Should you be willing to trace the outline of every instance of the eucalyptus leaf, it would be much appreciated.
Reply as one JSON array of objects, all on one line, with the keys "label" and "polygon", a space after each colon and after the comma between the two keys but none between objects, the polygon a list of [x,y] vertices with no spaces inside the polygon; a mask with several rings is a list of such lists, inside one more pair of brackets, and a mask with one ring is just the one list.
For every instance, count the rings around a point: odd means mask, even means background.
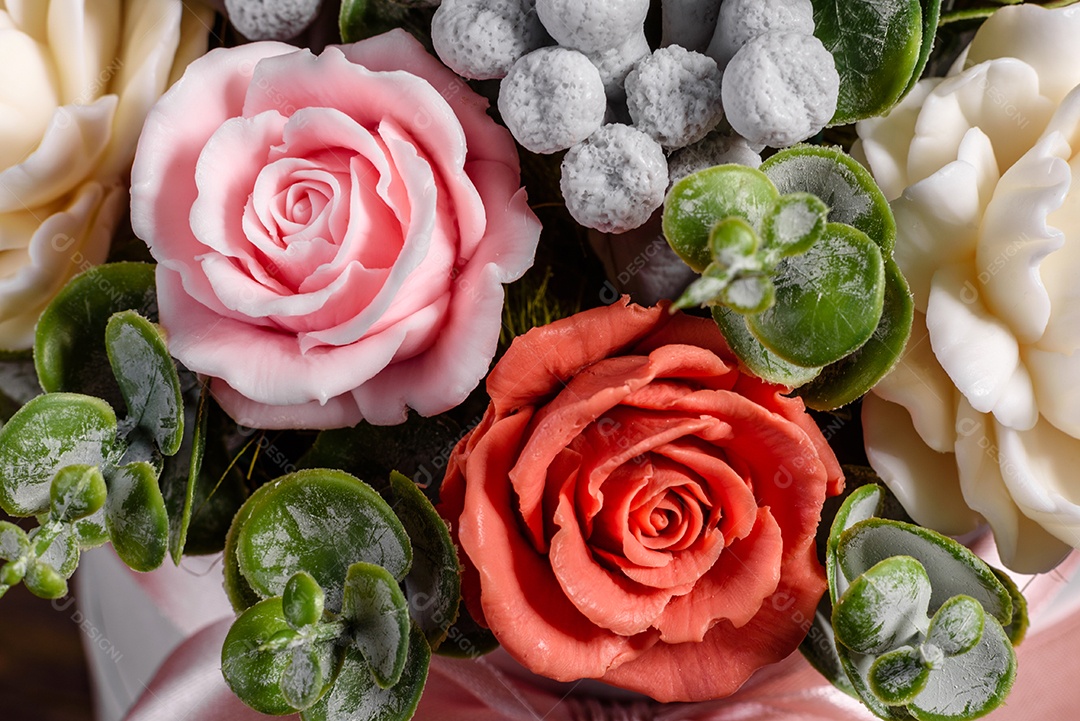
[{"label": "eucalyptus leaf", "polygon": [[727,285],[721,295],[721,301],[727,306],[739,313],[745,315],[750,315],[760,313],[771,307],[775,302],[775,287],[771,279],[766,274],[749,274],[740,276]]},{"label": "eucalyptus leaf", "polygon": [[325,688],[325,679],[319,651],[314,647],[298,646],[291,649],[280,680],[280,689],[283,696],[292,708],[300,710],[308,708],[318,701]]},{"label": "eucalyptus leaf", "polygon": [[283,715],[295,710],[281,691],[281,680],[291,656],[284,648],[276,648],[269,642],[290,629],[283,615],[281,597],[276,597],[261,601],[246,611],[234,622],[225,638],[221,654],[222,673],[229,687],[246,705],[264,714]]},{"label": "eucalyptus leaf", "polygon": [[925,70],[933,49],[941,14],[941,0],[921,0],[922,16],[922,41],[919,55],[911,78],[901,97],[901,99],[914,88]]},{"label": "eucalyptus leaf", "polygon": [[[70,578],[77,568],[80,558],[80,549],[77,536],[70,525],[51,526],[40,527],[31,531],[27,538],[37,547],[37,560],[55,570],[64,578]],[[52,536],[52,540],[44,550],[40,549],[41,537],[46,534]]]},{"label": "eucalyptus leaf", "polygon": [[499,647],[498,641],[489,629],[478,624],[468,612],[466,605],[461,603],[456,621],[451,625],[446,637],[437,649],[438,655],[457,658],[475,659],[494,650]]},{"label": "eucalyptus leaf", "polygon": [[201,474],[208,427],[208,417],[209,393],[208,386],[200,386],[200,392],[194,409],[184,406],[184,432],[178,452],[165,461],[159,482],[166,505],[170,524],[169,543],[170,554],[175,564],[179,565],[186,544],[194,508],[195,496]]},{"label": "eucalyptus leaf", "polygon": [[107,477],[109,492],[105,508],[107,529],[114,548],[121,559],[132,569],[143,572],[152,570],[160,566],[167,554],[169,529],[164,500],[158,486],[156,470],[146,462],[135,462],[115,469]]},{"label": "eucalyptus leaf", "polygon": [[74,528],[80,550],[86,550],[104,545],[109,542],[104,505],[98,511],[91,515],[75,522]]},{"label": "eucalyptus leaf", "polygon": [[298,630],[306,626],[313,626],[322,618],[323,614],[325,597],[322,589],[311,575],[303,570],[293,575],[286,584],[282,597],[283,615],[290,627]]},{"label": "eucalyptus leaf", "polygon": [[369,26],[370,7],[372,0],[342,0],[339,15],[339,30],[343,43],[353,43],[368,37],[370,33]]},{"label": "eucalyptus leaf", "polygon": [[751,331],[771,352],[792,363],[807,367],[823,366],[840,359],[861,346],[871,337],[881,318],[884,296],[884,266],[880,250],[866,235],[850,226],[829,222],[824,234],[806,253],[785,259],[778,266],[775,278],[776,301],[768,310],[748,317],[747,323]]},{"label": "eucalyptus leaf", "polygon": [[184,406],[180,383],[175,364],[157,328],[134,310],[117,312],[110,319],[105,330],[105,342],[110,363],[127,406],[129,416],[152,437],[163,455],[172,456],[179,450],[184,435]]},{"label": "eucalyptus leaf", "polygon": [[41,315],[35,333],[34,361],[42,388],[49,392],[78,392],[102,398],[119,408],[123,401],[112,373],[104,341],[107,322],[115,312],[132,309],[151,319],[157,318],[154,266],[146,263],[123,262],[94,267],[73,278],[57,295]]},{"label": "eucalyptus leaf", "polygon": [[765,249],[769,256],[769,264],[773,265],[782,258],[804,253],[819,239],[824,231],[829,213],[829,208],[818,196],[805,192],[791,192],[781,196],[762,222],[762,236]]},{"label": "eucalyptus leaf", "polygon": [[32,593],[40,598],[52,600],[63,597],[68,594],[68,585],[65,577],[52,566],[40,559],[30,564],[25,575],[22,580],[27,589]]},{"label": "eucalyptus leaf", "polygon": [[985,614],[981,605],[970,596],[958,595],[946,601],[933,616],[926,637],[926,642],[940,649],[945,656],[955,656],[968,652],[978,643],[982,636],[985,624]]},{"label": "eucalyptus leaf", "polygon": [[414,626],[410,634],[407,661],[399,681],[388,689],[380,688],[376,683],[361,652],[353,647],[347,647],[342,667],[334,684],[313,707],[301,712],[302,721],[405,721],[412,718],[424,688],[430,661],[430,650],[421,631]]},{"label": "eucalyptus leaf", "polygon": [[1019,645],[1025,637],[1029,624],[1028,608],[1026,599],[1023,595],[1013,579],[1007,573],[994,568],[990,568],[997,578],[1007,590],[1012,600],[1013,613],[1011,622],[1003,628],[1007,635],[1014,646]]},{"label": "eucalyptus leaf", "polygon": [[107,488],[99,467],[90,465],[72,465],[59,469],[50,487],[50,515],[53,520],[64,522],[73,522],[90,516],[102,509],[106,500]]},{"label": "eucalyptus leaf", "polygon": [[458,617],[461,591],[461,565],[447,524],[412,480],[395,471],[390,475],[393,509],[401,521],[412,543],[414,562],[404,581],[411,615],[432,648],[437,650]]},{"label": "eucalyptus leaf", "polygon": [[26,533],[23,529],[7,521],[0,521],[0,560],[9,561],[16,561],[26,556],[30,551],[30,543]]},{"label": "eucalyptus leaf", "polygon": [[816,610],[806,637],[800,644],[799,649],[804,658],[833,685],[852,696],[857,696],[845,671],[835,643],[835,635],[831,621],[831,605],[828,595],[824,595]]},{"label": "eucalyptus leaf", "polygon": [[930,580],[922,564],[909,556],[893,556],[883,560],[853,580],[833,609],[832,621],[837,641],[853,651],[863,654],[881,654],[909,642],[915,632],[925,630],[926,614],[931,594]]},{"label": "eucalyptus leaf", "polygon": [[926,687],[931,671],[923,662],[923,658],[918,650],[909,646],[905,646],[879,656],[873,663],[868,674],[872,691],[884,702],[890,705],[900,705],[909,703]]},{"label": "eucalyptus leaf", "polygon": [[832,604],[836,604],[839,598],[848,588],[849,581],[839,566],[839,547],[842,534],[857,523],[872,518],[878,514],[883,504],[884,492],[882,488],[874,484],[868,484],[859,487],[850,493],[841,506],[833,520],[826,546],[826,571]]},{"label": "eucalyptus leaf", "polygon": [[100,399],[70,393],[50,393],[35,398],[22,407],[0,430],[0,467],[5,471],[0,477],[0,507],[11,516],[29,516],[41,513],[49,508],[51,483],[59,470],[70,465],[100,465],[112,456],[117,428],[115,416],[111,407]]},{"label": "eucalyptus leaf", "polygon": [[336,612],[341,610],[346,571],[353,562],[364,561],[383,567],[396,579],[404,578],[412,562],[412,552],[407,534],[389,506],[370,486],[344,472],[314,468],[286,475],[262,487],[247,501],[236,518],[240,525],[234,546],[238,567],[250,588],[263,597],[279,595],[290,577],[299,570],[309,572],[325,591],[327,609]]},{"label": "eucalyptus leaf", "polygon": [[384,568],[369,563],[359,562],[351,565],[345,582],[342,615],[349,623],[352,633],[352,645],[360,650],[380,688],[389,688],[398,682],[404,669],[409,646],[410,622],[408,603],[395,578]]},{"label": "eucalyptus leaf", "polygon": [[795,388],[809,382],[821,372],[822,367],[803,367],[781,358],[765,347],[751,332],[747,325],[746,317],[729,308],[718,306],[712,308],[712,316],[733,351],[739,359],[752,373],[765,381]]}]

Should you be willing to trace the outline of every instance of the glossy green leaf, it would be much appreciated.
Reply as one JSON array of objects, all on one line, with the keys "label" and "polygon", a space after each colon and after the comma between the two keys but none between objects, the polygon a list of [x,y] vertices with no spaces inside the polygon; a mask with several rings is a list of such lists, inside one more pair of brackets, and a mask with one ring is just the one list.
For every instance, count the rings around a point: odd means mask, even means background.
[{"label": "glossy green leaf", "polygon": [[283,696],[292,708],[300,710],[308,708],[318,701],[325,688],[325,680],[321,655],[317,649],[309,646],[298,646],[291,649],[280,680],[280,689]]},{"label": "glossy green leaf", "polygon": [[349,43],[357,42],[369,36],[369,19],[371,0],[342,0],[339,15],[339,30],[343,43]]},{"label": "glossy green leaf", "polygon": [[104,505],[98,511],[91,515],[75,522],[74,527],[77,540],[80,550],[86,550],[101,546],[109,542]]},{"label": "glossy green leaf", "polygon": [[[80,550],[77,536],[69,525],[38,527],[28,534],[31,543],[36,546],[37,560],[53,568],[64,578],[70,578],[77,568],[80,558]],[[41,535],[48,533],[55,528],[56,532],[47,548],[43,551],[41,547],[42,543]]]},{"label": "glossy green leaf", "polygon": [[852,226],[864,233],[879,246],[884,256],[891,256],[896,236],[896,224],[890,206],[868,170],[838,147],[799,145],[778,152],[763,163],[761,169],[782,194],[805,192],[817,197],[828,207],[828,222],[840,223]]},{"label": "glossy green leaf", "polygon": [[1012,601],[1013,614],[1010,623],[1003,627],[1005,632],[1015,647],[1023,641],[1029,626],[1028,608],[1026,599],[1012,578],[1005,572],[991,567],[992,571],[1008,592]]},{"label": "glossy green leaf", "polygon": [[433,649],[438,649],[458,615],[461,590],[461,567],[449,528],[432,504],[411,479],[394,471],[390,476],[393,506],[411,541],[414,559],[412,567],[404,580],[411,615]]},{"label": "glossy green leaf", "polygon": [[246,611],[234,622],[226,636],[222,649],[222,673],[229,687],[245,704],[264,714],[279,715],[291,713],[295,710],[283,694],[280,685],[291,656],[281,644],[274,644],[273,640],[282,638],[282,633],[291,631],[283,616],[281,597],[275,597],[260,602]]},{"label": "glossy green leaf", "polygon": [[775,303],[775,286],[767,274],[748,274],[736,278],[726,287],[721,296],[722,303],[741,314],[755,314],[765,311]]},{"label": "glossy green leaf", "polygon": [[466,606],[463,602],[459,607],[458,617],[448,630],[446,637],[436,650],[439,655],[455,658],[462,658],[475,659],[494,650],[499,647],[498,641],[489,629],[479,625],[469,614]]},{"label": "glossy green leaf", "polygon": [[343,472],[315,468],[290,474],[260,488],[244,505],[251,509],[237,517],[241,524],[235,546],[239,568],[250,587],[264,597],[279,595],[290,577],[299,570],[308,571],[325,591],[327,609],[336,612],[341,609],[346,570],[354,562],[363,561],[386,568],[396,579],[404,578],[413,560],[407,533],[389,506],[370,486]]},{"label": "glossy green leaf", "polygon": [[916,631],[925,629],[927,609],[931,595],[930,580],[921,564],[909,556],[893,556],[880,562],[853,580],[833,609],[832,621],[837,641],[853,651],[864,654],[881,654],[909,642]]},{"label": "glossy green leaf", "polygon": [[885,493],[882,488],[874,484],[868,484],[860,487],[850,493],[841,506],[833,520],[826,546],[826,571],[832,604],[836,604],[839,598],[848,588],[850,582],[840,569],[838,551],[842,534],[857,523],[873,517],[880,511]]},{"label": "glossy green leaf", "polygon": [[359,562],[350,566],[345,584],[342,615],[349,623],[352,634],[352,645],[359,649],[369,665],[378,685],[387,689],[397,683],[404,668],[409,645],[410,621],[408,603],[395,578],[384,568],[369,563]]},{"label": "glossy green leaf", "polygon": [[184,431],[179,450],[166,461],[159,481],[168,514],[170,526],[169,541],[170,556],[178,566],[186,544],[194,508],[195,496],[202,468],[208,425],[209,388],[203,384],[194,409],[184,405]]},{"label": "glossy green leaf", "polygon": [[665,200],[662,224],[668,243],[689,266],[701,274],[712,261],[709,245],[709,238],[717,222],[730,217],[742,218],[752,227],[758,227],[761,219],[771,210],[780,194],[764,174],[754,169],[739,165],[721,165],[692,174],[676,183]]},{"label": "glossy green leaf", "polygon": [[809,382],[821,372],[821,367],[802,367],[784,360],[766,348],[749,330],[746,317],[728,308],[715,306],[712,310],[713,318],[733,351],[744,365],[755,375],[769,382],[795,388]]},{"label": "glossy green leaf", "polygon": [[40,598],[47,599],[58,599],[68,594],[68,585],[65,577],[52,566],[39,559],[39,560],[29,565],[26,574],[22,580],[27,590]]},{"label": "glossy green leaf", "polygon": [[840,77],[839,99],[831,125],[841,125],[886,113],[904,93],[920,61],[923,39],[922,7],[919,0],[848,0],[841,4],[834,0],[812,0],[814,8],[815,34],[832,54]]},{"label": "glossy green leaf", "polygon": [[313,626],[322,618],[323,614],[325,597],[322,589],[311,575],[304,571],[300,571],[292,576],[286,584],[282,596],[283,615],[290,627],[298,630],[306,626]]},{"label": "glossy green leaf", "polygon": [[878,657],[873,663],[868,674],[871,688],[875,695],[885,703],[892,705],[900,705],[909,703],[926,687],[931,671],[924,663],[920,651],[907,645]]},{"label": "glossy green leaf", "polygon": [[258,505],[256,500],[267,486],[263,486],[251,496],[236,514],[226,535],[223,557],[224,588],[234,610],[238,613],[252,607],[263,598],[250,585],[240,569],[237,551],[241,529],[245,526]]},{"label": "glossy green leaf", "polygon": [[107,479],[109,493],[105,508],[107,528],[113,545],[118,555],[128,566],[137,571],[146,572],[159,567],[167,554],[169,529],[168,518],[163,498],[157,482],[157,473],[148,463],[138,462],[120,467],[111,472]]},{"label": "glossy green leaf", "polygon": [[781,259],[806,252],[823,235],[830,209],[820,198],[813,194],[805,192],[791,192],[781,196],[762,222],[762,236],[764,248],[768,254],[768,264],[773,265]]},{"label": "glossy green leaf", "polygon": [[129,417],[153,438],[163,455],[172,456],[179,450],[184,435],[184,406],[179,377],[173,360],[160,333],[154,325],[135,311],[130,310],[117,313],[110,318],[105,331],[105,342],[110,363],[127,406]]},{"label": "glossy green leaf", "polygon": [[112,455],[117,427],[112,407],[100,399],[68,393],[50,393],[33,399],[21,408],[0,430],[0,506],[11,516],[37,515],[49,508],[51,483],[59,470],[70,465],[99,465]]},{"label": "glossy green leaf", "polygon": [[941,13],[941,0],[921,0],[922,16],[922,39],[920,51],[912,76],[900,99],[912,90],[923,74],[933,49]]},{"label": "glossy green leaf", "polygon": [[947,600],[932,617],[926,637],[926,643],[937,647],[945,656],[954,656],[965,653],[975,646],[981,638],[985,624],[985,614],[980,604],[969,596],[959,595]]},{"label": "glossy green leaf", "polygon": [[43,312],[36,329],[34,359],[41,385],[48,392],[78,392],[106,399],[118,409],[122,403],[122,398],[111,370],[104,341],[107,322],[115,312],[132,309],[151,319],[156,319],[156,297],[153,264],[125,262],[94,267],[73,278]]},{"label": "glossy green leaf", "polygon": [[16,561],[27,555],[30,550],[30,543],[24,530],[14,524],[7,521],[0,521],[0,560],[9,561]]},{"label": "glossy green leaf", "polygon": [[806,367],[822,366],[840,359],[861,346],[870,338],[880,322],[884,297],[884,266],[880,250],[864,233],[846,225],[829,223],[823,236],[805,253],[782,261],[773,280],[776,290],[776,301],[768,310],[748,317],[747,324],[751,331],[770,351],[792,363]]},{"label": "glossy green leaf", "polygon": [[358,649],[349,646],[346,650],[344,662],[335,683],[314,706],[302,712],[300,717],[305,721],[406,721],[412,718],[424,688],[430,661],[430,650],[421,631],[414,626],[410,634],[407,661],[399,681],[390,688],[384,689],[378,686],[363,656]]},{"label": "glossy green leaf", "polygon": [[848,404],[864,395],[895,367],[903,352],[909,338],[914,314],[914,305],[908,285],[894,260],[890,258],[885,261],[885,283],[882,315],[877,327],[868,341],[855,351],[838,361],[825,367],[817,377],[799,388],[798,394],[810,408],[817,410],[831,410]]},{"label": "glossy green leaf", "polygon": [[59,470],[50,487],[50,516],[55,520],[63,522],[72,522],[92,515],[104,507],[107,494],[106,484],[99,467],[90,465],[70,465]]},{"label": "glossy green leaf", "polygon": [[1002,622],[1008,623],[1012,615],[1012,602],[1009,593],[986,564],[968,549],[956,541],[919,526],[886,519],[872,518],[858,523],[842,533],[840,541],[839,564],[847,578],[855,578],[886,558],[897,555],[911,556],[921,563],[930,579],[932,589],[929,610],[934,613],[950,598],[957,595],[968,595],[978,601],[985,611]]}]

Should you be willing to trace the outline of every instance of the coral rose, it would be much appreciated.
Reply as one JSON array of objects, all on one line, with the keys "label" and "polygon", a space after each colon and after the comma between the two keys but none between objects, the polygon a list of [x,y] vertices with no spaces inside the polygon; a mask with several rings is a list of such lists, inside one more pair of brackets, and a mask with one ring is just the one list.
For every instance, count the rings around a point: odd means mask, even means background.
[{"label": "coral rose", "polygon": [[863,417],[869,460],[917,522],[947,533],[960,534],[973,530],[984,517],[992,528],[1003,563],[1018,571],[1035,572],[1052,568],[1073,547],[1080,547],[1080,483],[1075,476],[1080,447],[1080,227],[1080,9],[1026,5],[999,9],[979,30],[965,56],[946,77],[922,81],[887,117],[858,124],[867,163],[892,203],[898,226],[895,256],[913,291],[916,313],[909,349],[894,371],[864,400]]},{"label": "coral rose", "polygon": [[592,677],[666,701],[694,701],[731,695],[757,668],[788,656],[803,638],[826,585],[813,542],[825,497],[840,491],[843,480],[835,456],[799,400],[783,396],[785,389],[743,374],[713,321],[630,304],[625,301],[581,313],[520,336],[490,374],[486,385],[492,400],[479,425],[454,449],[442,490],[441,512],[450,520],[466,558],[465,599],[471,613],[488,626],[509,653],[531,671],[561,681]]},{"label": "coral rose", "polygon": [[540,228],[521,188],[516,148],[509,133],[485,114],[487,104],[405,32],[398,30],[352,45],[327,48],[320,56],[279,43],[256,43],[211,52],[194,63],[149,115],[133,168],[132,223],[157,260],[158,301],[171,352],[191,370],[211,377],[214,396],[236,421],[262,428],[327,428],[354,425],[362,419],[381,424],[402,422],[409,406],[428,416],[458,405],[485,375],[498,343],[504,283],[518,278],[532,263]]},{"label": "coral rose", "polygon": [[0,0],[0,240],[0,350],[28,349],[33,343],[34,329],[41,312],[72,276],[106,259],[114,232],[127,206],[126,178],[146,113],[189,61],[204,53],[213,15],[211,9],[178,0]]}]

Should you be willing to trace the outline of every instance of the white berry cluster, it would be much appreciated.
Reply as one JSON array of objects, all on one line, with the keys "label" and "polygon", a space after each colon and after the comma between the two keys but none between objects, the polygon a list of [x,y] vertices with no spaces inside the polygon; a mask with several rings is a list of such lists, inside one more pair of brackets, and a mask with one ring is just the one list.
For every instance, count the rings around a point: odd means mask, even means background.
[{"label": "white berry cluster", "polygon": [[[819,132],[834,114],[839,81],[830,53],[815,39],[811,0],[690,0],[663,0],[664,43],[653,52],[643,31],[650,0],[443,0],[432,21],[433,44],[442,61],[461,76],[474,79],[501,79],[498,106],[503,121],[523,147],[538,154],[568,151],[562,163],[561,187],[569,213],[582,225],[615,234],[640,226],[661,205],[670,183],[669,161],[683,174],[690,165],[703,167],[737,158],[752,164],[762,146],[784,147]],[[730,126],[744,139],[717,141],[714,130],[726,114]]]}]

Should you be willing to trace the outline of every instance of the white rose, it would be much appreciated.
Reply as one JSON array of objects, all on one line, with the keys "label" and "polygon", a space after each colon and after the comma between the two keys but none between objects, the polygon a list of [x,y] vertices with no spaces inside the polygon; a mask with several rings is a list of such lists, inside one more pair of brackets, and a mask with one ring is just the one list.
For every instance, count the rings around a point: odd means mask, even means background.
[{"label": "white rose", "polygon": [[127,205],[127,177],[146,112],[189,62],[204,53],[213,11],[181,0],[0,0],[0,349],[23,349],[32,346],[34,325],[45,306],[73,275],[106,259],[112,234]]},{"label": "white rose", "polygon": [[988,20],[946,78],[922,81],[887,117],[861,122],[858,129],[866,161],[891,202],[899,226],[895,256],[912,287],[916,311],[912,337],[900,365],[864,400],[863,421],[869,460],[917,522],[955,535],[975,529],[984,518],[992,528],[1003,561],[1016,570],[1032,572],[1051,568],[1080,543],[1080,123],[1080,7],[1052,10],[1026,5],[1001,9]]}]

